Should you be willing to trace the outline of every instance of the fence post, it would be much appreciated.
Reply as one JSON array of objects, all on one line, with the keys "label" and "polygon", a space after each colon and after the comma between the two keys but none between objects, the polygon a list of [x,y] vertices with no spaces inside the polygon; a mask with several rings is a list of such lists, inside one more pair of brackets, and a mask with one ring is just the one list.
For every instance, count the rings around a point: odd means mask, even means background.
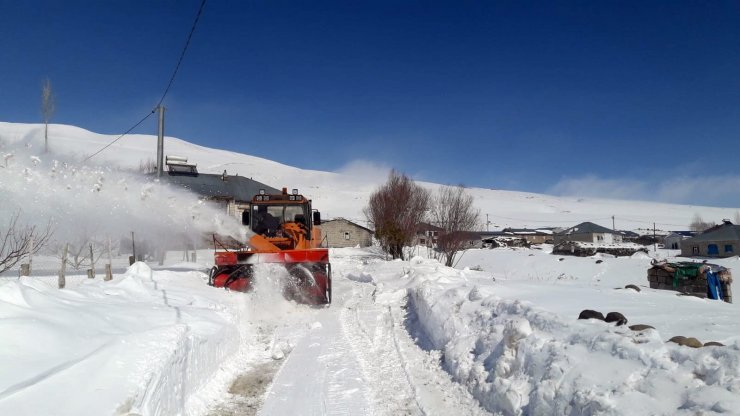
[{"label": "fence post", "polygon": [[90,255],[91,267],[89,271],[88,272],[88,277],[92,279],[96,278],[95,277],[95,261],[94,257],[93,246],[91,242],[89,246],[90,250]]},{"label": "fence post", "polygon": [[19,273],[19,277],[28,276],[30,276],[30,264],[26,263],[22,264],[21,264],[20,270]]},{"label": "fence post", "polygon": [[61,268],[59,274],[58,279],[58,283],[59,289],[63,289],[66,285],[66,278],[65,276],[67,259],[69,244],[67,243],[64,247],[63,251]]},{"label": "fence post", "polygon": [[27,276],[30,276],[32,272],[33,253],[35,241],[33,235],[30,238],[30,242],[28,250],[28,255],[29,259],[28,266]]},{"label": "fence post", "polygon": [[108,259],[109,261],[105,268],[105,272],[104,281],[108,281],[112,280],[112,256],[111,243],[111,239],[112,238],[108,237]]}]

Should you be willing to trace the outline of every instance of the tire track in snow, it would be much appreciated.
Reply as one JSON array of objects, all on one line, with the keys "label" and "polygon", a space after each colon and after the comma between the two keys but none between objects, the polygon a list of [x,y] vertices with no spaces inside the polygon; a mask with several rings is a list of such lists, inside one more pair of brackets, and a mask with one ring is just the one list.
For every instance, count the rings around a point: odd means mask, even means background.
[{"label": "tire track in snow", "polygon": [[440,367],[439,353],[430,353],[422,350],[410,336],[403,323],[406,311],[402,308],[405,300],[389,305],[381,305],[374,302],[374,293],[370,296],[366,289],[356,292],[354,297],[342,311],[341,318],[344,333],[353,346],[370,385],[374,414],[402,415],[489,415],[464,387],[453,381],[448,373]]},{"label": "tire track in snow", "polygon": [[342,309],[340,317],[343,332],[349,341],[361,365],[368,384],[371,388],[371,401],[374,408],[372,414],[383,415],[424,415],[416,400],[415,394],[409,383],[403,368],[403,364],[396,349],[391,332],[392,328],[388,315],[383,313],[382,309],[366,302],[367,294],[360,292],[356,292],[352,300]]}]

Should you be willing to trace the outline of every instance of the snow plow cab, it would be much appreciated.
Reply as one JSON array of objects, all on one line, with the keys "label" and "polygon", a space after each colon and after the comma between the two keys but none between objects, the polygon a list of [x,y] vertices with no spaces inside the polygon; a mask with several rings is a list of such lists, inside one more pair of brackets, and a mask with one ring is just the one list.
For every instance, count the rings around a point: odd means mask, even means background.
[{"label": "snow plow cab", "polygon": [[253,266],[257,264],[270,263],[282,264],[288,272],[289,278],[282,283],[283,295],[287,298],[310,304],[329,304],[331,300],[331,268],[328,248],[320,247],[322,239],[320,228],[321,219],[318,211],[312,210],[311,202],[295,189],[289,194],[284,187],[281,194],[267,194],[262,190],[254,196],[248,206],[242,213],[242,224],[248,227],[253,233],[246,242],[246,247],[228,250],[214,238],[214,245],[222,248],[215,251],[215,265],[209,275],[209,285],[245,292],[252,289],[254,276]]}]

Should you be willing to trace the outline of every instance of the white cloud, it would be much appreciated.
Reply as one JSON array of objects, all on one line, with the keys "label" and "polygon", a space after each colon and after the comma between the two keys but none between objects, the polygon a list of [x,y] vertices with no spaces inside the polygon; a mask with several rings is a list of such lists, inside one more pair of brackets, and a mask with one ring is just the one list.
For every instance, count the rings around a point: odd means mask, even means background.
[{"label": "white cloud", "polygon": [[707,206],[740,206],[740,175],[724,175],[688,176],[647,179],[621,178],[604,178],[594,175],[587,175],[579,178],[564,178],[548,189],[548,193],[565,196],[582,196],[628,200],[643,200],[672,203]]},{"label": "white cloud", "polygon": [[353,177],[359,179],[363,179],[369,182],[377,183],[386,181],[391,170],[390,166],[373,161],[358,159],[348,163],[336,170],[336,173]]},{"label": "white cloud", "polygon": [[548,190],[548,193],[566,196],[581,196],[596,197],[614,199],[629,199],[638,200],[649,199],[650,192],[648,184],[644,181],[632,179],[606,179],[593,175],[588,175],[578,178],[566,178],[562,179]]}]

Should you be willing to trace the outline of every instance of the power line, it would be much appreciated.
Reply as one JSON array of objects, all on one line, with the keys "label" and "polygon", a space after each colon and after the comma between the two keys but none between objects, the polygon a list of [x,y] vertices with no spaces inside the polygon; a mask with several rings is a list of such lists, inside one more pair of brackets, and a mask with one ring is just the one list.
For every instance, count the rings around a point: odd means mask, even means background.
[{"label": "power line", "polygon": [[149,113],[143,118],[113,141],[100,149],[94,153],[83,160],[83,163],[100,153],[115,143],[120,139],[137,127],[147,119],[154,113],[154,109],[153,111]]},{"label": "power line", "polygon": [[202,0],[198,11],[185,44],[182,51],[172,75],[166,88],[161,98],[152,113],[159,107],[164,100],[172,85],[178,72],[181,65],[183,59],[188,48],[192,37],[195,30],[200,17],[205,6],[206,0]]},{"label": "power line", "polygon": [[195,30],[207,0],[202,0],[196,16],[184,46],[171,77],[166,87],[162,96],[155,107],[144,117],[125,132],[114,140],[83,160],[83,163],[105,150],[137,127],[147,119],[160,107],[174,82],[175,79],[190,43]]}]

